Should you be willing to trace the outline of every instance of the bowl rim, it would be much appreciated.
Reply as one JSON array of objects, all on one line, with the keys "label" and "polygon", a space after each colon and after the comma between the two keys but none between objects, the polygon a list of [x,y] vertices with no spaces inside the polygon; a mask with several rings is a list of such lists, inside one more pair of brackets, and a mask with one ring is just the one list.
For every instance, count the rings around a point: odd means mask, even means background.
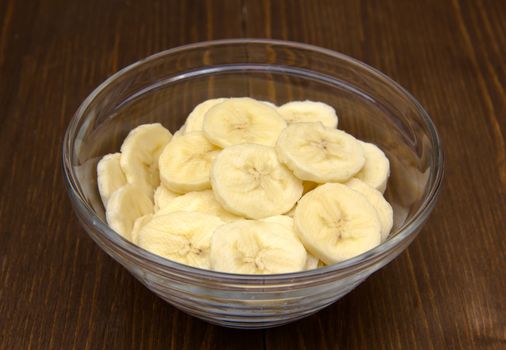
[{"label": "bowl rim", "polygon": [[[65,133],[62,150],[62,163],[65,185],[70,198],[75,209],[79,210],[100,235],[115,246],[138,258],[146,260],[159,268],[190,275],[204,279],[219,279],[223,282],[236,283],[246,282],[251,283],[270,284],[292,282],[296,279],[302,279],[314,277],[323,277],[337,273],[343,272],[364,263],[371,262],[400,244],[417,231],[418,227],[426,220],[436,203],[441,189],[444,172],[444,154],[442,148],[442,143],[435,126],[429,115],[413,95],[396,82],[380,71],[356,59],[329,49],[309,44],[291,41],[253,38],[238,38],[196,42],[161,51],[139,60],[123,68],[109,77],[91,92],[78,108],[70,121]],[[202,269],[178,263],[161,257],[143,249],[119,235],[98,217],[95,212],[86,202],[82,196],[78,179],[73,170],[71,159],[74,149],[70,137],[75,133],[80,120],[85,118],[85,112],[96,97],[115,80],[142,65],[168,55],[188,50],[213,46],[236,45],[246,45],[250,44],[276,45],[323,54],[358,66],[384,80],[402,93],[412,103],[424,122],[435,150],[430,165],[431,169],[428,182],[433,183],[419,208],[396,235],[372,249],[359,255],[335,264],[316,269],[280,274],[255,275],[228,273]]]}]

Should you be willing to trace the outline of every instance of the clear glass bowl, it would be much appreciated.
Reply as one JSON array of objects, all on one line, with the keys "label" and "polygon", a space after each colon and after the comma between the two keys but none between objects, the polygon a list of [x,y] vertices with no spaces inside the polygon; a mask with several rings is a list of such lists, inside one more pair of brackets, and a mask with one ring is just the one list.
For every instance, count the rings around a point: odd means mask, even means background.
[{"label": "clear glass bowl", "polygon": [[[265,328],[290,322],[311,314],[336,301],[397,256],[412,242],[435,205],[443,177],[443,154],[435,126],[425,111],[407,91],[378,71],[354,59],[329,50],[293,42],[239,39],[197,43],[161,52],[128,66],[105,81],[82,103],[68,126],[63,145],[63,166],[67,189],[74,209],[85,230],[99,246],[134,275],[144,285],[166,301],[187,313],[212,323],[235,328]],[[149,253],[119,236],[107,226],[96,183],[96,163],[104,154],[119,151],[121,143],[131,129],[143,123],[160,122],[173,132],[179,128],[193,107],[207,98],[248,96],[280,105],[288,101],[306,99],[325,102],[335,108],[339,117],[339,127],[361,139],[375,143],[384,150],[391,162],[391,175],[386,193],[387,198],[394,208],[394,228],[388,240],[379,246],[355,258],[330,266],[314,270],[278,275],[238,275],[203,270],[179,264]]]}]

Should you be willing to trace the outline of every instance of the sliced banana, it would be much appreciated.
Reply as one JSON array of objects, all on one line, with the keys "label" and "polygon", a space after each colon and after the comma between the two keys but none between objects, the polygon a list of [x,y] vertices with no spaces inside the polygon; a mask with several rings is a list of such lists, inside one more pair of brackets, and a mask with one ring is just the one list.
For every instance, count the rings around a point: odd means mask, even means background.
[{"label": "sliced banana", "polygon": [[333,128],[337,128],[338,118],[334,108],[324,103],[305,100],[307,101],[295,101],[289,102],[277,108],[277,110],[282,116],[288,124],[303,122],[321,122],[326,127]]},{"label": "sliced banana", "polygon": [[165,215],[156,215],[140,229],[137,240],[139,246],[153,253],[173,261],[192,266],[205,269],[210,269],[210,264],[209,255],[211,238],[215,229],[224,224],[220,219],[212,215],[194,212],[175,212]]},{"label": "sliced banana", "polygon": [[300,197],[303,189],[302,182],[298,179],[283,165],[277,159],[275,150],[271,147],[255,144],[242,144],[229,147],[220,152],[213,163],[211,171],[211,183],[216,198],[225,209],[232,213],[254,219],[281,214],[289,211]]},{"label": "sliced banana", "polygon": [[121,153],[106,154],[97,164],[97,182],[100,196],[105,207],[109,198],[115,191],[126,184],[127,182],[126,178],[121,168],[120,161]]},{"label": "sliced banana", "polygon": [[161,181],[169,190],[179,193],[183,193],[202,190],[210,188],[209,175],[212,161],[220,150],[219,148],[208,141],[202,132],[191,132],[174,138],[165,148],[159,159],[159,165]]},{"label": "sliced banana", "polygon": [[385,155],[383,151],[374,144],[360,141],[360,143],[363,149],[365,158],[365,163],[363,167],[354,177],[375,188],[382,193],[384,194],[390,172],[390,167],[389,160]]},{"label": "sliced banana", "polygon": [[380,244],[381,238],[381,225],[376,210],[363,195],[342,184],[334,183],[325,184],[306,194],[299,202],[297,206],[294,219],[297,232],[306,249],[327,264],[333,264],[356,256]]},{"label": "sliced banana", "polygon": [[132,239],[131,234],[134,223],[137,218],[149,214],[153,213],[153,204],[148,196],[140,189],[134,185],[130,184],[127,184],[114,192],[110,197],[107,203],[106,210],[106,217],[108,225],[115,231],[128,240]]},{"label": "sliced banana", "polygon": [[358,141],[352,136],[343,131],[324,127],[321,123],[295,123],[290,125],[282,131],[277,142],[276,149],[279,159],[291,169],[298,178],[319,183],[334,182],[344,182],[353,176],[361,169],[365,162],[363,151]]},{"label": "sliced banana", "polygon": [[180,195],[169,190],[162,184],[155,190],[154,195],[154,212],[157,212],[162,209],[173,199],[179,196]]},{"label": "sliced banana", "polygon": [[196,131],[202,131],[203,127],[204,116],[208,110],[218,104],[224,102],[227,98],[217,98],[215,99],[210,99],[203,102],[197,105],[189,115],[185,123],[186,127],[185,128],[185,133]]},{"label": "sliced banana", "polygon": [[[265,218],[260,221],[277,223],[287,228],[289,233],[291,233],[293,237],[300,241],[300,240],[295,230],[293,218],[287,215],[277,215]],[[315,257],[308,252],[307,252],[307,257],[305,265],[304,270],[308,270],[317,268],[319,259]]]},{"label": "sliced banana", "polygon": [[360,180],[354,178],[348,181],[346,185],[352,189],[364,195],[377,211],[379,220],[381,225],[381,240],[385,241],[389,234],[392,228],[393,224],[393,210],[390,204],[388,203],[380,192],[374,188]]},{"label": "sliced banana", "polygon": [[154,189],[158,186],[160,182],[158,168],[158,159],[162,151],[172,137],[171,133],[159,123],[141,125],[132,130],[125,139],[121,147],[121,152],[120,165],[126,176],[128,183],[138,186],[149,198],[153,198]]},{"label": "sliced banana", "polygon": [[145,225],[152,219],[153,215],[154,214],[147,214],[136,219],[133,226],[131,233],[131,239],[132,243],[137,244],[138,244],[138,236],[141,228]]},{"label": "sliced banana", "polygon": [[165,215],[172,212],[179,211],[183,211],[200,212],[213,215],[218,217],[224,221],[227,222],[243,219],[225,210],[215,198],[213,191],[209,190],[205,191],[201,191],[189,192],[171,200],[167,205],[155,214],[158,215]]},{"label": "sliced banana", "polygon": [[286,227],[278,223],[255,220],[240,220],[217,228],[211,240],[211,250],[210,257],[212,269],[223,272],[249,274],[262,274],[285,273],[303,270],[306,262],[306,251],[303,246]]},{"label": "sliced banana", "polygon": [[286,127],[286,123],[276,110],[266,104],[250,98],[231,98],[208,110],[205,116],[203,126],[203,130],[209,141],[221,147],[227,147],[233,145],[245,143],[255,143],[270,146],[274,146],[281,130]]}]

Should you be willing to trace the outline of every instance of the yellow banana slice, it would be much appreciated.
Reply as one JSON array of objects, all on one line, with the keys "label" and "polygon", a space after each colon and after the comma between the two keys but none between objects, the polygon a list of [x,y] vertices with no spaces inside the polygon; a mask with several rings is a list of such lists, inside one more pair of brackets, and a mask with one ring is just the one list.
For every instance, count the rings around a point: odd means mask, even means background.
[{"label": "yellow banana slice", "polygon": [[276,149],[279,159],[291,169],[298,178],[319,183],[334,182],[342,182],[348,180],[363,167],[365,160],[362,148],[357,140],[352,136],[343,131],[324,127],[320,122],[315,123],[295,123],[290,125],[282,131],[277,142]]},{"label": "yellow banana slice", "polygon": [[376,210],[363,195],[342,184],[330,183],[318,187],[304,196],[299,202],[297,206],[294,219],[297,232],[307,250],[327,264],[333,264],[356,256],[380,244],[381,236],[381,226]]},{"label": "yellow banana slice", "polygon": [[164,185],[160,185],[155,191],[154,196],[154,212],[157,212],[162,209],[173,199],[179,196],[179,194],[173,192],[167,189]]},{"label": "yellow banana slice", "polygon": [[162,151],[172,137],[171,133],[159,123],[141,125],[132,130],[125,139],[121,147],[121,153],[120,164],[128,182],[140,188],[149,198],[153,198],[154,190],[160,183],[158,168],[158,159]]},{"label": "yellow banana slice", "polygon": [[[285,232],[290,232],[295,239],[300,240],[295,230],[294,222],[293,218],[287,215],[277,215],[265,218],[260,221],[277,223],[283,226],[289,230]],[[307,253],[307,257],[306,262],[303,270],[308,270],[317,268],[319,259],[315,257],[308,252]]]},{"label": "yellow banana slice", "polygon": [[196,131],[202,131],[203,127],[204,117],[208,110],[218,104],[224,102],[227,98],[217,98],[215,99],[210,99],[203,102],[197,105],[189,115],[185,123],[185,133]]},{"label": "yellow banana slice", "polygon": [[303,189],[301,181],[294,176],[286,167],[279,162],[272,147],[254,144],[242,144],[229,147],[220,152],[213,163],[211,171],[211,182],[214,194],[219,203],[228,211],[247,218],[258,219],[270,216],[282,214],[290,210],[300,197]]},{"label": "yellow banana slice", "polygon": [[307,100],[305,101],[295,101],[289,102],[277,108],[277,110],[282,116],[288,124],[303,122],[321,122],[325,127],[332,128],[337,128],[338,118],[333,107],[321,102],[315,102]]},{"label": "yellow banana slice", "polygon": [[388,158],[385,155],[383,151],[373,144],[360,141],[360,143],[364,151],[365,163],[363,167],[354,177],[364,182],[384,194],[390,172],[390,166]]},{"label": "yellow banana slice", "polygon": [[106,154],[97,164],[97,182],[100,196],[105,207],[109,198],[115,191],[126,184],[127,182],[126,178],[121,168],[120,161],[121,153]]},{"label": "yellow banana slice", "polygon": [[177,193],[184,193],[194,191],[198,191],[210,188],[209,174],[212,161],[220,150],[217,146],[211,144],[201,132],[196,131],[175,137],[165,148],[159,159],[159,163],[160,175],[162,183],[170,190]]},{"label": "yellow banana slice", "polygon": [[263,103],[250,98],[231,98],[209,109],[205,115],[203,126],[203,131],[210,142],[224,148],[233,145],[245,143],[255,143],[270,146],[274,146],[279,134],[286,124],[283,118],[277,113],[275,109]]},{"label": "yellow banana slice", "polygon": [[391,206],[385,199],[379,191],[360,180],[353,178],[345,184],[352,189],[364,195],[377,211],[379,220],[381,225],[381,240],[385,241],[389,234],[392,228],[393,224],[393,210]]},{"label": "yellow banana slice", "polygon": [[283,273],[299,271],[303,269],[307,258],[305,248],[292,234],[288,229],[281,224],[256,220],[241,220],[218,227],[215,231],[211,241],[211,252],[210,257],[212,269],[224,272],[248,274],[264,274]]},{"label": "yellow banana slice", "polygon": [[168,203],[161,210],[156,213],[156,215],[165,215],[172,212],[179,211],[183,211],[200,212],[213,215],[218,217],[224,221],[227,222],[243,219],[225,210],[215,198],[213,191],[209,190],[204,191],[189,192],[173,199]]},{"label": "yellow banana slice", "polygon": [[137,244],[138,244],[138,236],[141,228],[151,220],[153,216],[153,214],[147,214],[136,219],[133,226],[131,233],[131,239],[132,243]]},{"label": "yellow banana slice", "polygon": [[139,246],[153,253],[173,261],[192,266],[205,269],[210,269],[210,264],[209,255],[211,238],[215,229],[224,223],[218,218],[208,214],[193,212],[174,212],[166,215],[155,215],[151,220],[141,227],[137,239]]},{"label": "yellow banana slice", "polygon": [[149,214],[153,213],[153,204],[144,192],[134,185],[130,184],[127,184],[114,192],[110,197],[107,203],[106,210],[106,217],[108,225],[115,231],[128,240],[132,239],[131,234],[134,223],[137,218]]}]

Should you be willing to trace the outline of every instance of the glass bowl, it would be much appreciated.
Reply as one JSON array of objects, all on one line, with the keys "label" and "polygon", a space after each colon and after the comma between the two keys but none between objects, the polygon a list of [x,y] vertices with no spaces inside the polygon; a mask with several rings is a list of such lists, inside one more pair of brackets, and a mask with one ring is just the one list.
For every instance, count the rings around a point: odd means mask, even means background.
[{"label": "glass bowl", "polygon": [[[82,225],[94,241],[149,289],[168,302],[184,312],[212,323],[234,328],[265,328],[290,322],[309,315],[336,301],[401,253],[415,238],[436,203],[443,176],[443,155],[437,131],[429,116],[415,99],[399,85],[378,71],[354,59],[330,50],[298,43],[270,40],[240,39],[197,43],[161,52],[128,66],[109,78],[89,95],[76,112],[67,129],[63,145],[63,168],[66,186],[74,209]],[[248,96],[280,105],[288,101],[306,99],[325,102],[337,110],[340,128],[363,140],[375,143],[385,152],[391,162],[391,175],[385,195],[394,208],[394,227],[388,239],[379,246],[361,255],[334,265],[302,272],[273,275],[245,275],[221,273],[189,267],[154,255],[124,239],[107,226],[96,182],[96,162],[105,154],[119,151],[121,143],[131,129],[143,123],[160,122],[174,133],[178,129],[194,106],[207,98]]]}]

